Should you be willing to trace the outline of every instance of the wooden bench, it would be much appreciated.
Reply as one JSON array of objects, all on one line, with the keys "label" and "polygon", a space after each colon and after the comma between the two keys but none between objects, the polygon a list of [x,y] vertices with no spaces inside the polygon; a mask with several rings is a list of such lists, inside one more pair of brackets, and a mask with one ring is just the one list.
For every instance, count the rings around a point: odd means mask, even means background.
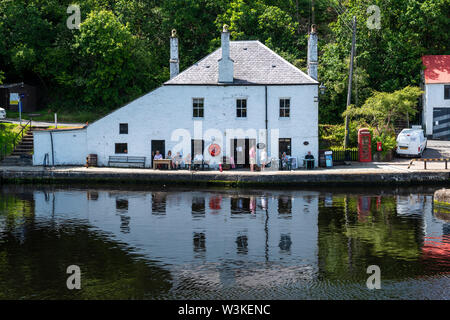
[{"label": "wooden bench", "polygon": [[123,166],[130,167],[140,167],[144,168],[145,167],[145,163],[146,157],[125,156],[109,156],[108,166],[112,166],[113,165],[123,167]]}]

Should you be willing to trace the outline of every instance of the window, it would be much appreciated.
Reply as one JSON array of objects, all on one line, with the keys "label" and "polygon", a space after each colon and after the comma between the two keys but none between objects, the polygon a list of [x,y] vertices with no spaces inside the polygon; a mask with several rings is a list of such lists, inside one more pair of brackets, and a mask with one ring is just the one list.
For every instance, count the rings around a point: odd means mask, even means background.
[{"label": "window", "polygon": [[290,117],[290,99],[280,99],[280,117]]},{"label": "window", "polygon": [[202,118],[204,117],[204,99],[202,98],[194,98],[193,101],[193,117]]},{"label": "window", "polygon": [[450,85],[445,85],[444,88],[444,99],[446,100],[450,100]]},{"label": "window", "polygon": [[236,102],[236,116],[240,118],[244,118],[247,117],[247,100],[245,99],[238,99]]},{"label": "window", "polygon": [[120,123],[119,128],[119,134],[128,134],[128,124],[126,123]]},{"label": "window", "polygon": [[115,153],[118,154],[126,154],[128,153],[127,148],[127,143],[116,143],[115,146]]},{"label": "window", "polygon": [[285,152],[287,156],[291,156],[291,139],[289,138],[280,138],[279,141],[279,150],[280,156]]}]

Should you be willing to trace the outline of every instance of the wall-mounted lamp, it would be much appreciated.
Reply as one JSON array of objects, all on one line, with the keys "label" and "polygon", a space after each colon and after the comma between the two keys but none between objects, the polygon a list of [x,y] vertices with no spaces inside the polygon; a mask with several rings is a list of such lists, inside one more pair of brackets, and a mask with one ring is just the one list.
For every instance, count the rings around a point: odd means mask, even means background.
[{"label": "wall-mounted lamp", "polygon": [[326,87],[322,82],[321,85],[319,87],[320,93],[323,94],[324,94],[327,88]]}]

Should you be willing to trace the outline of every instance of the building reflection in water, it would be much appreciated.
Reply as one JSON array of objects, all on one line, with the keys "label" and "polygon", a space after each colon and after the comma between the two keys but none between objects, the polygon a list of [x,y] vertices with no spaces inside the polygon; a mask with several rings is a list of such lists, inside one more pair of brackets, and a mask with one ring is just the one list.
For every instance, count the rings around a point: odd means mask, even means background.
[{"label": "building reflection in water", "polygon": [[162,192],[156,192],[152,193],[152,214],[157,215],[165,215],[166,213],[166,194]]},{"label": "building reflection in water", "polygon": [[292,244],[291,238],[289,234],[281,234],[279,245],[280,251],[286,253],[290,253],[291,244]]},{"label": "building reflection in water", "polygon": [[204,232],[194,232],[193,235],[193,248],[194,252],[202,252],[206,251],[206,237]]},{"label": "building reflection in water", "polygon": [[[116,212],[119,214],[121,223],[120,225],[120,229],[122,233],[129,233],[130,231],[130,218],[127,213],[128,213],[128,200],[126,199],[117,198],[116,201]],[[98,200],[98,196],[97,194],[97,198]]]},{"label": "building reflection in water", "polygon": [[247,254],[248,252],[248,239],[247,235],[238,235],[236,239],[237,249],[237,253],[240,254]]},{"label": "building reflection in water", "polygon": [[278,198],[278,213],[281,215],[278,217],[283,218],[291,218],[292,216],[292,197],[283,195]]},{"label": "building reflection in water", "polygon": [[192,199],[192,215],[197,217],[201,217],[205,215],[205,198],[203,197],[194,196]]},{"label": "building reflection in water", "polygon": [[[359,276],[367,278],[366,271],[367,263],[383,264],[385,274],[401,274],[414,263],[418,264],[433,261],[449,241],[449,226],[432,214],[432,197],[428,195],[396,195],[334,194],[330,200],[330,192],[322,194],[312,191],[247,191],[143,192],[126,191],[112,193],[98,189],[97,195],[86,196],[86,191],[55,191],[55,201],[46,201],[45,192],[35,190],[36,218],[45,217],[52,219],[55,211],[55,221],[67,219],[74,221],[78,218],[107,233],[152,259],[168,265],[176,265],[187,269],[200,262],[214,265],[214,270],[224,270],[232,274],[244,264],[291,264],[296,267],[301,264],[312,270],[317,268],[317,275],[329,279],[346,279],[359,272]],[[150,203],[153,215],[147,214]]]}]

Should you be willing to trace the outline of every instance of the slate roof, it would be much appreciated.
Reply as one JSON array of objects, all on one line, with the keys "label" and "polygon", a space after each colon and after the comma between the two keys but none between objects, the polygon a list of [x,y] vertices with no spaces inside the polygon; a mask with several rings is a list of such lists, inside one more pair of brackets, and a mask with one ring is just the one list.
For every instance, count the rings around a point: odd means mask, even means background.
[{"label": "slate roof", "polygon": [[[234,63],[234,81],[231,85],[279,85],[310,84],[319,84],[313,79],[264,45],[258,41],[230,41],[230,56]],[[165,85],[218,85],[218,60],[222,57],[221,47],[165,83]]]}]

